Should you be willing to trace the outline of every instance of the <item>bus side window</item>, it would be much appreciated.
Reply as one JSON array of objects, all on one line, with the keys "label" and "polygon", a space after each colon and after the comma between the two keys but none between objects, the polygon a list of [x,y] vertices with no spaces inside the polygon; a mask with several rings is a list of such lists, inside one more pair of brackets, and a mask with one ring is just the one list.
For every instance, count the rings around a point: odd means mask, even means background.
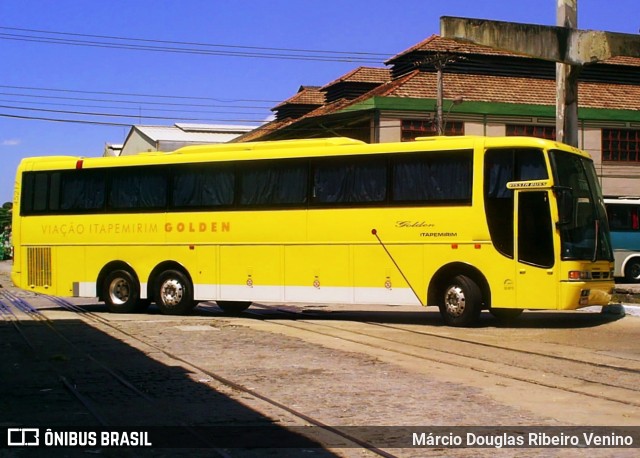
[{"label": "bus side window", "polygon": [[459,201],[467,203],[471,203],[472,177],[472,154],[470,150],[453,154],[422,154],[415,156],[393,158],[393,176],[392,201],[397,202],[432,202]]},{"label": "bus side window", "polygon": [[275,162],[256,161],[255,163],[241,166],[239,174],[240,186],[240,193],[239,204],[245,206],[288,206],[303,205],[307,202],[308,176],[308,165],[306,161],[297,161],[287,162],[283,161]]},{"label": "bus side window", "polygon": [[33,192],[33,212],[42,212],[47,209],[49,180],[48,179],[48,173],[36,173],[34,181]]},{"label": "bus side window", "polygon": [[611,230],[620,231],[636,231],[640,229],[639,207],[631,205],[611,204],[607,204],[607,213],[609,225]]},{"label": "bus side window", "polygon": [[321,204],[335,203],[339,204],[354,203],[364,203],[385,202],[387,194],[387,167],[386,158],[350,158],[346,160],[322,160],[315,164],[313,178],[313,202]]},{"label": "bus side window", "polygon": [[34,188],[34,182],[35,177],[33,173],[24,173],[22,179],[21,201],[20,206],[21,215],[26,215],[30,214],[33,210]]},{"label": "bus side window", "polygon": [[131,167],[129,168],[124,168],[111,175],[111,186],[109,196],[109,204],[111,208],[125,210],[124,209],[146,211],[152,209],[162,208],[166,207],[167,188],[168,184],[167,169],[158,167],[149,167],[145,168]]},{"label": "bus side window", "polygon": [[193,166],[184,166],[174,170],[172,190],[171,205],[178,208],[206,208],[226,206],[232,205],[234,200],[235,176],[232,168],[214,164],[197,164]]},{"label": "bus side window", "polygon": [[99,170],[80,170],[78,171],[66,171],[60,174],[55,172],[52,176],[51,197],[51,210],[56,210],[58,203],[61,211],[88,211],[100,209],[104,208],[105,192],[105,175],[103,171]]}]

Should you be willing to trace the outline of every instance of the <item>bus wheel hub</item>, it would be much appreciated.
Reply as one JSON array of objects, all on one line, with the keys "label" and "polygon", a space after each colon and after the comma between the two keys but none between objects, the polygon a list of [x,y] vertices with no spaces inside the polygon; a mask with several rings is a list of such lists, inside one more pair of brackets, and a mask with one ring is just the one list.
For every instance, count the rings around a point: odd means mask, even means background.
[{"label": "bus wheel hub", "polygon": [[122,304],[126,303],[129,299],[129,285],[127,281],[120,278],[115,278],[111,283],[109,287],[109,294],[112,302],[116,304]]},{"label": "bus wheel hub", "polygon": [[181,284],[176,280],[171,279],[164,282],[161,289],[161,299],[164,304],[171,306],[179,304],[182,300],[183,294],[183,288]]},{"label": "bus wheel hub", "polygon": [[447,289],[445,295],[445,304],[447,313],[452,316],[457,317],[461,316],[465,309],[466,302],[464,293],[462,289],[458,286],[452,286]]}]

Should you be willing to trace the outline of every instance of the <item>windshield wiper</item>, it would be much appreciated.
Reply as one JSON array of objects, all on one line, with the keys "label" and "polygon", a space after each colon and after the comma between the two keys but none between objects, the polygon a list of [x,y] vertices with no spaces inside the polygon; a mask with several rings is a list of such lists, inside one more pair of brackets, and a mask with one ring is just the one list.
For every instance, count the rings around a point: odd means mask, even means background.
[{"label": "windshield wiper", "polygon": [[595,223],[594,244],[594,250],[592,258],[592,262],[596,262],[597,260],[598,251],[599,245],[598,246],[599,234],[599,219],[595,218],[594,224]]}]

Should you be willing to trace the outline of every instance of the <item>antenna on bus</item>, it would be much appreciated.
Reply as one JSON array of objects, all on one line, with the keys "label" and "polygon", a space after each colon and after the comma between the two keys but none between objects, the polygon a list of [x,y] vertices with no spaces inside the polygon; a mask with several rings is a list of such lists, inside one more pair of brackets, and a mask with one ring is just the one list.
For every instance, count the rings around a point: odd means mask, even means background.
[{"label": "antenna on bus", "polygon": [[409,287],[421,305],[426,306],[420,298],[416,291],[392,255],[386,246],[382,241],[378,235],[377,229],[373,228],[371,231],[372,235],[374,235],[393,263],[398,271]]}]

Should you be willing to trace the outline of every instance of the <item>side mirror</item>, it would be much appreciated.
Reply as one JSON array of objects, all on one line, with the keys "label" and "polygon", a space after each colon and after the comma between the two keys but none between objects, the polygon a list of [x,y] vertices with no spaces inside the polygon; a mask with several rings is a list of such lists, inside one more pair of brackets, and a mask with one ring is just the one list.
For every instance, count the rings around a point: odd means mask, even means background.
[{"label": "side mirror", "polygon": [[565,187],[555,187],[554,189],[556,193],[558,204],[559,219],[558,224],[561,225],[567,225],[573,223],[575,215],[575,210],[573,191],[571,188]]}]

